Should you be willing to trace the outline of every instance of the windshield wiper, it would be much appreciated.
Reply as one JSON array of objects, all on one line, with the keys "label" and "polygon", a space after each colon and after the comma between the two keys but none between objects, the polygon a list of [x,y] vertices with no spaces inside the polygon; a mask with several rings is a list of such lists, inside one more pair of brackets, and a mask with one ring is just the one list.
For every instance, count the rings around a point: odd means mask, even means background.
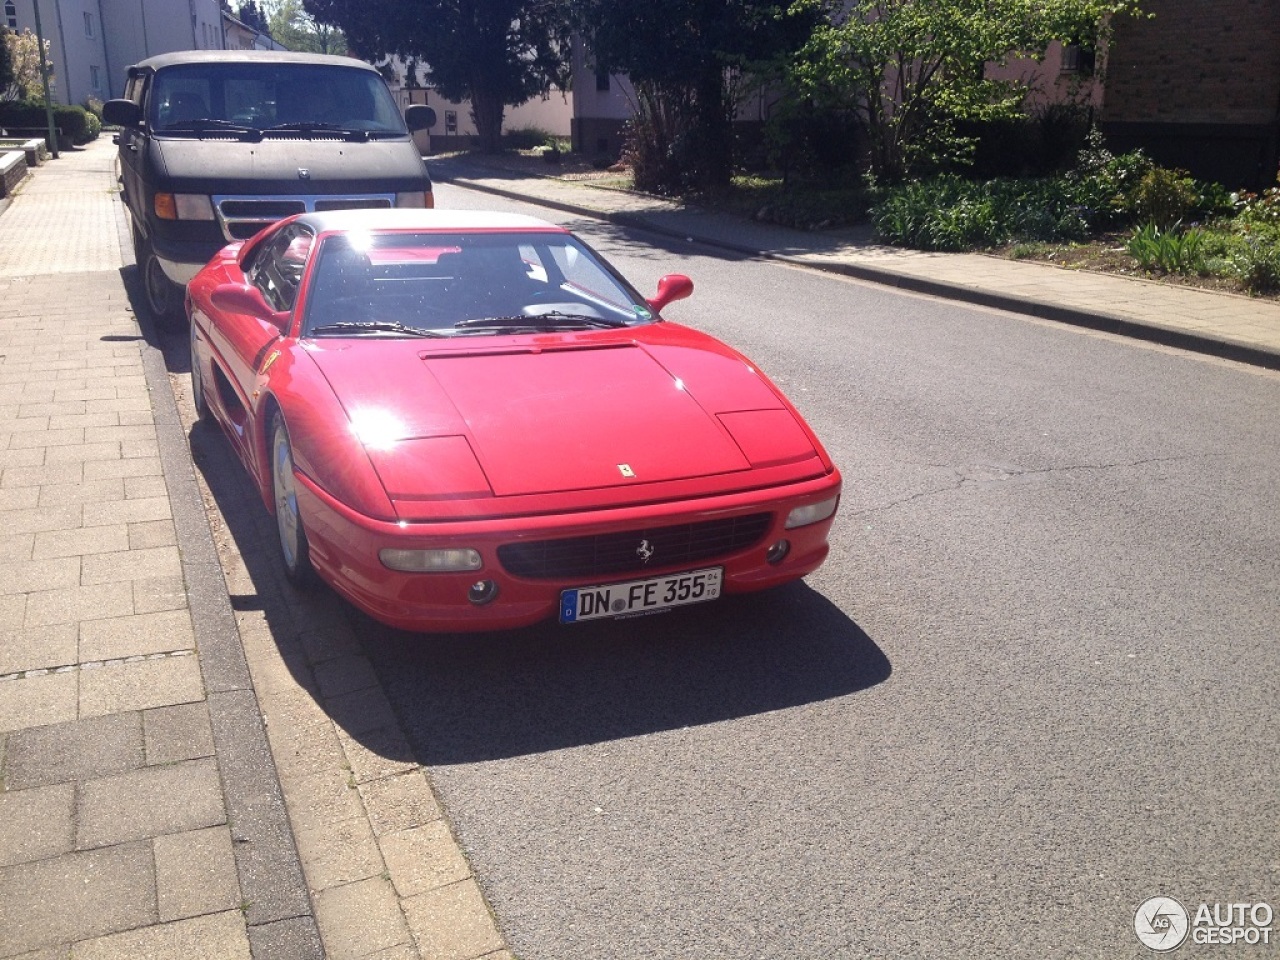
[{"label": "windshield wiper", "polygon": [[616,329],[628,326],[627,322],[619,319],[607,318],[584,314],[574,314],[557,311],[551,311],[543,314],[499,317],[479,317],[462,320],[454,324],[455,329],[532,329],[540,331],[587,329]]},{"label": "windshield wiper", "polygon": [[317,132],[336,133],[356,141],[367,141],[369,137],[368,131],[360,129],[346,128],[339,125],[325,122],[300,121],[300,122],[283,123],[264,128],[264,132],[299,132],[309,134]]},{"label": "windshield wiper", "polygon": [[202,132],[208,130],[218,130],[253,135],[260,139],[262,131],[255,127],[216,118],[199,118],[168,124],[160,132],[188,131],[195,132]]},{"label": "windshield wiper", "polygon": [[323,324],[308,331],[309,335],[339,334],[392,333],[415,337],[436,338],[447,335],[437,331],[429,330],[393,321],[348,321]]}]

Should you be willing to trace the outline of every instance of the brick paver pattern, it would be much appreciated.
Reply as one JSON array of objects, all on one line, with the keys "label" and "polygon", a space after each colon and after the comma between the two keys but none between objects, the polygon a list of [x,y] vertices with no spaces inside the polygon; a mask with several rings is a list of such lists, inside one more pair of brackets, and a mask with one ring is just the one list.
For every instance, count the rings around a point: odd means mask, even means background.
[{"label": "brick paver pattern", "polygon": [[0,958],[47,950],[50,957],[196,956],[248,960],[250,951],[222,790],[142,356],[143,341],[125,292],[113,152],[108,143],[64,154],[28,179],[0,220]]}]

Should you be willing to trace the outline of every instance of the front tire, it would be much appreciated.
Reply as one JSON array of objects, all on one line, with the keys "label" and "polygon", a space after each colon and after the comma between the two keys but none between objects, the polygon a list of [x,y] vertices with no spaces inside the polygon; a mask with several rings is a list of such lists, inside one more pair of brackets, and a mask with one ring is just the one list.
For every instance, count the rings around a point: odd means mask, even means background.
[{"label": "front tire", "polygon": [[141,258],[138,263],[141,273],[145,296],[150,314],[158,326],[165,329],[178,329],[185,320],[184,287],[171,281],[165,273],[150,241],[142,241]]},{"label": "front tire", "polygon": [[273,414],[271,430],[271,475],[278,544],[287,578],[296,586],[305,588],[313,586],[317,579],[309,557],[309,548],[298,505],[297,484],[288,432],[282,415],[278,411]]},{"label": "front tire", "polygon": [[193,323],[190,327],[190,371],[193,402],[197,423],[211,423],[212,417],[205,395],[204,389],[205,385],[202,370],[196,348],[197,340],[197,326]]}]

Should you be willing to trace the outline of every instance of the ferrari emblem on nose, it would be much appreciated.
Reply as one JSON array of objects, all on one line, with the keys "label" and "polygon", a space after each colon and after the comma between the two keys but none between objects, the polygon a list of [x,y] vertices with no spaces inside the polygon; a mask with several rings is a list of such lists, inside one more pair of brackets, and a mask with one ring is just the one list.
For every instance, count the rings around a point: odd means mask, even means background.
[{"label": "ferrari emblem on nose", "polygon": [[643,563],[647,564],[656,551],[647,539],[641,541],[636,553],[641,559]]},{"label": "ferrari emblem on nose", "polygon": [[625,463],[623,464],[617,464],[618,468],[621,474],[624,478],[634,478],[635,474],[630,465]]}]

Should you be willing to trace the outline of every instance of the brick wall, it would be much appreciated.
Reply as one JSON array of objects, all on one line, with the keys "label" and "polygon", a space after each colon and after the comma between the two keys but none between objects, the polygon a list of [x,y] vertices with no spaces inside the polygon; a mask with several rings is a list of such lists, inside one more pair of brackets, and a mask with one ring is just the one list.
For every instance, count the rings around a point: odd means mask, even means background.
[{"label": "brick wall", "polygon": [[1113,148],[1143,147],[1163,164],[1183,167],[1206,179],[1217,179],[1231,186],[1262,186],[1274,181],[1280,116],[1280,0],[1144,0],[1141,7],[1154,18],[1118,17],[1106,67],[1106,81],[1102,117]]},{"label": "brick wall", "polygon": [[1152,19],[1118,18],[1108,60],[1104,110],[1108,121],[1164,121],[1184,123],[1274,123],[1280,103],[1280,4],[1275,0],[1145,0],[1143,8],[1156,16]]}]

